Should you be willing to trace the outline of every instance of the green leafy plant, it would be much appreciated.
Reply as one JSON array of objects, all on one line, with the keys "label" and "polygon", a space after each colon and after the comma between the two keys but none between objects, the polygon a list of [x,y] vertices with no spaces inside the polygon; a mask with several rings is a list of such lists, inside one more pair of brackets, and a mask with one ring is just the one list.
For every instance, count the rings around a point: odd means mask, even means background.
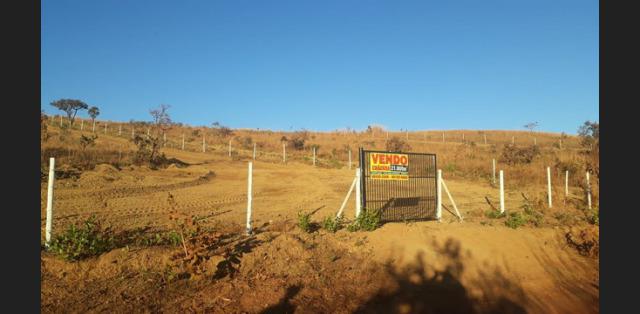
[{"label": "green leafy plant", "polygon": [[110,250],[114,247],[114,242],[111,230],[108,228],[102,228],[100,224],[96,221],[94,215],[78,226],[75,224],[69,226],[65,232],[54,237],[50,244],[48,249],[52,252],[65,259],[65,260],[74,261],[93,256],[99,255]]},{"label": "green leafy plant", "polygon": [[587,214],[587,221],[592,224],[600,226],[599,225],[599,210],[600,209],[596,208],[592,210]]},{"label": "green leafy plant", "polygon": [[308,233],[311,232],[311,226],[310,215],[309,213],[299,212],[298,215],[298,227],[304,231]]},{"label": "green leafy plant", "polygon": [[500,211],[494,210],[489,210],[485,212],[485,217],[493,219],[497,219],[501,218],[506,217],[506,213],[501,213]]},{"label": "green leafy plant", "polygon": [[537,227],[541,226],[543,222],[544,216],[542,212],[535,210],[534,206],[530,203],[530,202],[526,201],[525,202],[521,207],[523,210],[527,221]]},{"label": "green leafy plant", "polygon": [[333,216],[329,216],[324,219],[322,223],[322,227],[328,231],[334,233],[338,230],[340,229],[342,221],[341,217],[334,218]]},{"label": "green leafy plant", "polygon": [[376,229],[380,226],[381,218],[381,212],[378,210],[368,210],[364,209],[361,213],[352,224],[347,227],[347,230],[352,232],[357,231],[372,231]]},{"label": "green leafy plant", "polygon": [[507,219],[505,222],[505,225],[511,228],[515,229],[526,224],[528,222],[527,218],[524,213],[518,212],[510,212]]}]

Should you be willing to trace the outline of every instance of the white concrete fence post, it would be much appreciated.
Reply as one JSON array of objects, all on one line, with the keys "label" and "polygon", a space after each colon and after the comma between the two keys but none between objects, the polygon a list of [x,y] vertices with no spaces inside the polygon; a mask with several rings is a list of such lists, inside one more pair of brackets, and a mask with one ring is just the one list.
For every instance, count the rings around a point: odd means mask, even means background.
[{"label": "white concrete fence post", "polygon": [[147,128],[147,136],[150,136],[150,128]]},{"label": "white concrete fence post", "polygon": [[50,158],[49,170],[48,185],[47,201],[46,214],[45,245],[48,247],[51,240],[51,236],[53,215],[53,195],[54,191],[55,171],[55,158]]},{"label": "white concrete fence post", "polygon": [[204,154],[206,151],[206,145],[205,136],[203,135],[202,146],[202,150]]},{"label": "white concrete fence post", "polygon": [[314,146],[312,147],[313,151],[313,166],[317,165],[316,164],[316,147]]},{"label": "white concrete fence post", "polygon": [[348,165],[350,171],[351,169],[351,165],[352,161],[351,154],[351,149],[349,149],[348,154]]},{"label": "white concrete fence post", "polygon": [[135,129],[136,128],[132,127],[131,134],[131,138],[134,139],[135,137]]},{"label": "white concrete fence post", "polygon": [[486,134],[483,134],[484,138],[484,143],[486,146],[487,142],[487,139]]},{"label": "white concrete fence post", "polygon": [[119,136],[121,136],[122,130],[122,125],[119,125],[118,137]]},{"label": "white concrete fence post", "polygon": [[500,183],[499,181],[500,189],[500,213],[504,213],[505,209],[504,198],[504,179],[503,170],[500,170],[499,173],[499,177]]},{"label": "white concrete fence post", "polygon": [[256,158],[256,146],[257,146],[255,142],[253,145],[253,160],[257,159]]},{"label": "white concrete fence post", "polygon": [[251,235],[252,231],[252,225],[251,227],[252,217],[252,162],[248,162],[248,179],[247,206],[247,212],[246,231],[247,235]]},{"label": "white concrete fence post", "polygon": [[569,193],[568,185],[569,177],[569,172],[567,169],[565,172],[565,197],[568,197]]},{"label": "white concrete fence post", "polygon": [[282,144],[283,148],[283,163],[286,163],[286,143],[283,142]]},{"label": "white concrete fence post", "polygon": [[515,144],[515,138],[516,137],[512,136],[512,144]]},{"label": "white concrete fence post", "polygon": [[182,145],[181,149],[184,150],[185,146],[185,136],[183,132],[182,135]]},{"label": "white concrete fence post", "polygon": [[81,131],[83,131],[84,120],[81,120]]},{"label": "white concrete fence post", "polygon": [[592,209],[591,191],[590,178],[590,174],[588,170],[586,173],[587,192],[588,208],[588,209]]},{"label": "white concrete fence post", "polygon": [[163,132],[163,146],[166,146],[166,141],[167,143],[166,137],[166,133]]},{"label": "white concrete fence post", "polygon": [[547,188],[548,196],[548,202],[549,208],[552,208],[552,200],[551,181],[551,172],[550,167],[547,167],[547,180],[548,190]]},{"label": "white concrete fence post", "polygon": [[95,125],[95,120],[93,120],[92,132],[95,132],[95,127],[96,123]]},{"label": "white concrete fence post", "polygon": [[361,211],[361,179],[360,168],[356,168],[356,191],[355,208],[356,214],[355,212],[355,216],[357,219],[360,215]]},{"label": "white concrete fence post", "polygon": [[436,198],[437,198],[436,219],[439,220],[441,219],[442,211],[442,170],[438,168],[437,173],[437,180],[436,184],[437,190]]},{"label": "white concrete fence post", "polygon": [[445,134],[443,131],[442,136],[442,141],[444,144],[445,140]]},{"label": "white concrete fence post", "polygon": [[230,158],[232,155],[232,150],[231,141],[233,140],[229,140],[228,149],[228,153]]},{"label": "white concrete fence post", "polygon": [[351,194],[354,189],[357,182],[357,176],[352,182],[352,183],[344,200],[336,216],[336,218],[338,218],[342,217],[342,214],[348,200]]},{"label": "white concrete fence post", "polygon": [[60,116],[60,127],[64,126],[63,125],[63,118],[61,114]]},{"label": "white concrete fence post", "polygon": [[463,132],[462,136],[462,140],[464,143],[465,139],[465,135]]}]

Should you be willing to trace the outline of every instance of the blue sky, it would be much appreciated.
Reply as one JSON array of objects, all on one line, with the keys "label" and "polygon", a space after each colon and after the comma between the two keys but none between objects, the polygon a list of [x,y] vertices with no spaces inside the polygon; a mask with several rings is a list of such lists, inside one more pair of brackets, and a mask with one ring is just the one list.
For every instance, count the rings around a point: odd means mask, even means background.
[{"label": "blue sky", "polygon": [[538,121],[540,130],[574,134],[579,125],[588,120],[599,120],[599,14],[597,1],[314,1],[43,1],[41,22],[41,108],[48,113],[56,112],[48,103],[59,98],[76,98],[101,108],[101,118],[121,121],[150,120],[149,109],[162,104],[171,104],[170,114],[175,121],[195,125],[209,125],[215,121],[236,128],[332,130],[347,127],[361,129],[370,124],[380,124],[392,129],[522,129],[527,122]]}]

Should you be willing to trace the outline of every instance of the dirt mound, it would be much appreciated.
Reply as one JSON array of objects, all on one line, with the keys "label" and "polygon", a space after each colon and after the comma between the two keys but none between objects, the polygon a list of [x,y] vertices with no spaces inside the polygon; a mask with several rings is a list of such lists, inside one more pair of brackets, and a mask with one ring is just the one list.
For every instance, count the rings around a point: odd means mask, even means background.
[{"label": "dirt mound", "polygon": [[119,170],[111,165],[107,164],[99,164],[91,171],[84,172],[80,175],[79,182],[82,185],[88,186],[89,185],[100,185],[111,182],[115,181],[121,177]]}]

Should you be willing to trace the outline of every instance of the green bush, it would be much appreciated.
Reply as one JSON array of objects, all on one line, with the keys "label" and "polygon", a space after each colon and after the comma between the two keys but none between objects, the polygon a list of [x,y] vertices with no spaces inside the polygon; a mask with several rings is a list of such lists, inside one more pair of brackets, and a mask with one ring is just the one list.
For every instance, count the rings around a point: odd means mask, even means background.
[{"label": "green bush", "polygon": [[308,233],[311,232],[311,227],[310,214],[308,213],[299,212],[298,215],[298,227],[304,231]]},{"label": "green bush", "polygon": [[502,218],[506,216],[506,213],[501,213],[500,211],[494,210],[489,210],[485,212],[485,215],[487,218],[496,219]]},{"label": "green bush", "polygon": [[177,232],[173,230],[167,233],[156,233],[149,237],[143,237],[139,242],[140,245],[147,246],[153,246],[168,245],[177,246],[181,244],[181,235]]},{"label": "green bush", "polygon": [[329,216],[324,219],[322,223],[322,227],[328,231],[334,233],[338,230],[339,230],[341,226],[341,222],[342,218],[341,217],[335,218],[333,216]]},{"label": "green bush", "polygon": [[110,230],[102,228],[99,223],[95,221],[95,217],[92,216],[79,226],[75,224],[69,226],[63,234],[58,235],[53,238],[49,246],[48,250],[69,261],[74,261],[93,256],[99,255],[110,250],[114,247],[114,240],[111,234]]},{"label": "green bush", "polygon": [[587,221],[592,224],[600,226],[599,225],[599,209],[597,208],[595,208],[588,213],[587,217]]},{"label": "green bush", "polygon": [[380,210],[369,210],[363,209],[363,210],[353,223],[348,226],[347,229],[352,232],[361,230],[366,231],[372,231],[376,229],[380,226],[381,214]]},{"label": "green bush", "polygon": [[505,225],[511,228],[515,229],[526,224],[528,221],[527,217],[522,213],[520,212],[513,212],[509,214],[509,216],[505,222]]},{"label": "green bush", "polygon": [[529,223],[531,223],[537,227],[541,226],[543,222],[544,216],[541,212],[535,210],[532,204],[528,202],[526,202],[520,207],[524,210],[525,216],[525,217]]}]

